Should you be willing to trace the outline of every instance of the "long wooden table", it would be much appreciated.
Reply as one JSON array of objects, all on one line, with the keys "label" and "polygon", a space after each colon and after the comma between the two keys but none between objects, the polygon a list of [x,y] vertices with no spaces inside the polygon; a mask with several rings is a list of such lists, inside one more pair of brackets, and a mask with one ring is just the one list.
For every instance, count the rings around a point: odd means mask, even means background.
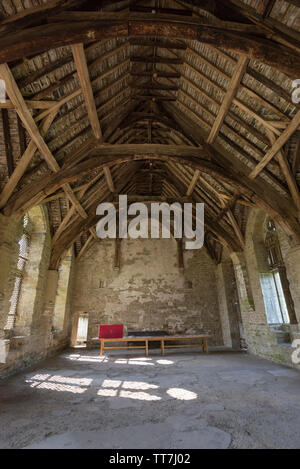
[{"label": "long wooden table", "polygon": [[[103,354],[104,350],[123,349],[145,349],[146,356],[150,355],[149,354],[149,342],[154,341],[160,342],[161,351],[161,355],[165,355],[165,348],[172,348],[197,347],[202,346],[203,352],[208,353],[208,339],[213,336],[206,334],[201,335],[185,336],[153,336],[137,337],[135,336],[131,337],[129,336],[121,338],[94,338],[91,340],[100,342],[100,356],[104,355]],[[165,342],[169,342],[171,341],[181,341],[194,342],[199,341],[196,343],[190,343],[188,344],[184,343],[173,345],[166,345]],[[108,346],[104,345],[107,343],[109,344],[115,342],[121,343],[123,342],[127,344],[123,346]],[[142,345],[128,345],[128,342],[136,342],[145,343]]]}]

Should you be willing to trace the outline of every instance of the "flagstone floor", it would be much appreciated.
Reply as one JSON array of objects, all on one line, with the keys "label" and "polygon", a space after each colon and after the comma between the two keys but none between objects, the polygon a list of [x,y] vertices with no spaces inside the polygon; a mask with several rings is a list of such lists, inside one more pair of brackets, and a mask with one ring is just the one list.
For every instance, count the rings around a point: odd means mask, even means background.
[{"label": "flagstone floor", "polygon": [[242,353],[236,353],[224,350],[213,350],[207,355],[194,350],[170,351],[162,358],[156,350],[152,350],[148,359],[135,351],[113,351],[100,358],[97,350],[73,349],[56,357],[46,360],[37,366],[0,381],[0,448],[148,448],[152,449],[193,448],[300,448],[300,372]]}]

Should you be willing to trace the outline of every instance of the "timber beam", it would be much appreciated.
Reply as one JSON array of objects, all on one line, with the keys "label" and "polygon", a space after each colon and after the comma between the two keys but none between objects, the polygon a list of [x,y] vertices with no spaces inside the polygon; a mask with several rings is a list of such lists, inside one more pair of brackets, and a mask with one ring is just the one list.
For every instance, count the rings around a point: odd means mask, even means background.
[{"label": "timber beam", "polygon": [[180,17],[176,15],[160,15],[164,18],[153,15],[147,15],[143,18],[135,18],[133,13],[118,18],[115,14],[104,14],[97,12],[88,13],[84,12],[68,12],[67,14],[52,16],[53,23],[51,23],[8,34],[1,40],[0,63],[12,61],[56,47],[94,40],[100,40],[112,37],[129,37],[150,36],[165,37],[169,39],[176,39],[193,40],[247,55],[249,59],[259,60],[285,73],[293,78],[300,75],[300,58],[298,53],[291,48],[266,38],[259,34],[252,31],[244,24],[244,31],[236,29],[236,24],[227,24],[223,27],[210,25],[208,20],[198,19],[191,17]]}]

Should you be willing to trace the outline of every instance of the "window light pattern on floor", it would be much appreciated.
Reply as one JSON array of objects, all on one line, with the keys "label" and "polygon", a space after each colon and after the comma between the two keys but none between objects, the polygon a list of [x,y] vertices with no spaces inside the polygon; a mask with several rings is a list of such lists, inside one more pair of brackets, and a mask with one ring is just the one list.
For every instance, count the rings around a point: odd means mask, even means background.
[{"label": "window light pattern on floor", "polygon": [[[100,397],[115,397],[146,401],[160,401],[167,397],[164,393],[160,396],[154,393],[161,391],[159,386],[155,384],[142,381],[126,381],[110,379],[103,379],[101,387],[95,394]],[[93,384],[93,378],[79,378],[48,374],[44,374],[36,374],[25,381],[31,386],[29,387],[41,390],[47,390],[61,392],[69,392],[75,394],[84,394]],[[197,399],[198,395],[194,392],[180,388],[170,388],[164,392],[170,397],[177,400],[190,400]]]}]

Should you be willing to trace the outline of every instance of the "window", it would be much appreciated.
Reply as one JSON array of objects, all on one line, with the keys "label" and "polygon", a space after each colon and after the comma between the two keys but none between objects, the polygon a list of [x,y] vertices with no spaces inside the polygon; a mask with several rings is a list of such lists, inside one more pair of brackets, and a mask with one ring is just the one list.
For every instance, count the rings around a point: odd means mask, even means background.
[{"label": "window", "polygon": [[278,272],[267,273],[261,274],[260,278],[261,282],[264,299],[268,323],[273,324],[278,324],[289,323],[289,319],[285,300],[280,279]]},{"label": "window", "polygon": [[18,304],[21,288],[25,267],[28,257],[30,237],[28,230],[29,217],[25,215],[22,220],[22,233],[20,238],[18,242],[19,248],[17,263],[16,268],[14,285],[11,297],[9,301],[10,305],[7,322],[5,328],[7,330],[11,330],[14,328],[17,311]]},{"label": "window", "polygon": [[269,271],[264,273],[260,274],[260,278],[263,294],[267,317],[268,323],[273,324],[285,324],[292,323],[295,316],[293,302],[290,294],[288,281],[279,243],[275,225],[272,219],[267,221],[267,233],[265,239],[265,245],[267,252],[267,256]]}]

